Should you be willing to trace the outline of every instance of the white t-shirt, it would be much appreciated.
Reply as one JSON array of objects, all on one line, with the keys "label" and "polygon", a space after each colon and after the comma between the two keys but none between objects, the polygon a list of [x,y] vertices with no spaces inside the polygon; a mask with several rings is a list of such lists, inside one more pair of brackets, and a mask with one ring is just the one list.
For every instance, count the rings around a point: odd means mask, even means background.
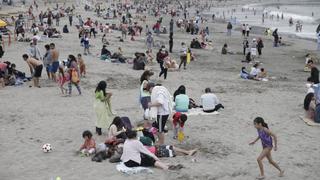
[{"label": "white t-shirt", "polygon": [[251,75],[256,76],[261,72],[260,69],[253,67],[252,68],[250,74]]},{"label": "white t-shirt", "polygon": [[170,114],[169,107],[169,98],[171,97],[166,97],[165,95],[161,93],[157,93],[156,96],[156,102],[160,103],[161,105],[162,106],[158,106],[157,109],[157,115],[168,115]]},{"label": "white t-shirt", "polygon": [[213,110],[218,103],[219,105],[219,101],[216,95],[212,93],[205,93],[207,94],[203,94],[201,97],[201,103],[203,107],[203,110],[206,111]]}]

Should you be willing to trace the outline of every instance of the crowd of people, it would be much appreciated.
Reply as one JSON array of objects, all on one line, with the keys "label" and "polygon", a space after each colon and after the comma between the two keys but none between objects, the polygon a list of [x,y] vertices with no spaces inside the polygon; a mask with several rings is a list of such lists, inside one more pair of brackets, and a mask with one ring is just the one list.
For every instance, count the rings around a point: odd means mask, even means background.
[{"label": "crowd of people", "polygon": [[[30,41],[29,47],[22,57],[30,71],[31,77],[16,69],[16,65],[8,61],[0,62],[0,87],[11,85],[19,85],[27,81],[33,80],[33,87],[41,88],[41,82],[42,71],[46,71],[48,82],[56,83],[64,96],[72,96],[72,89],[74,85],[81,96],[81,79],[86,77],[87,73],[85,60],[82,55],[92,55],[92,49],[91,38],[96,38],[101,32],[102,36],[102,46],[99,60],[121,63],[133,63],[133,70],[143,70],[140,80],[139,89],[139,98],[142,109],[143,125],[134,127],[129,118],[116,116],[112,108],[112,93],[108,91],[108,85],[106,81],[99,81],[93,94],[94,94],[94,110],[96,115],[95,132],[99,136],[107,133],[105,142],[97,144],[91,131],[87,130],[82,133],[84,142],[79,149],[79,153],[84,156],[92,156],[92,160],[98,162],[110,158],[110,162],[122,162],[128,167],[142,166],[147,167],[157,167],[164,170],[175,170],[183,168],[183,165],[167,165],[158,158],[167,157],[174,157],[178,154],[193,156],[198,149],[187,150],[165,144],[165,133],[168,133],[167,123],[172,122],[173,139],[184,140],[184,129],[189,117],[188,112],[192,109],[200,109],[202,113],[213,113],[225,108],[211,87],[206,87],[203,94],[196,100],[188,96],[187,89],[184,85],[179,86],[172,96],[168,88],[150,80],[156,71],[148,70],[146,65],[153,65],[154,58],[159,65],[158,79],[162,77],[166,80],[170,70],[180,71],[181,67],[186,71],[191,61],[195,61],[196,57],[193,49],[199,49],[206,50],[210,42],[209,27],[202,25],[208,20],[197,11],[195,17],[190,18],[187,8],[181,6],[176,9],[183,12],[184,18],[179,17],[175,25],[174,19],[178,11],[173,10],[169,11],[168,6],[163,1],[159,1],[156,8],[146,4],[127,6],[123,4],[113,4],[104,17],[120,20],[119,24],[104,24],[89,17],[84,21],[81,15],[76,16],[78,23],[73,22],[75,6],[67,8],[57,5],[55,13],[51,10],[41,11],[37,18],[31,5],[28,12],[32,24],[28,32],[21,14],[17,19],[13,18],[18,41]],[[264,46],[263,37],[256,37],[251,33],[252,27],[248,24],[240,25],[243,39],[241,53],[245,59],[241,62],[252,64],[250,72],[243,66],[240,72],[240,78],[259,81],[268,81],[267,71],[257,59],[262,56],[262,50]],[[61,60],[58,47],[53,43],[43,45],[46,51],[42,53],[38,46],[42,38],[41,31],[47,38],[63,38],[59,30],[60,20],[64,17],[68,18],[70,28],[76,27],[79,33],[77,36],[84,51],[76,55],[69,54],[66,61]],[[310,71],[311,75],[307,80],[311,87],[304,101],[304,108],[306,112],[306,117],[320,124],[320,96],[319,73],[314,61],[307,55],[306,71]],[[285,172],[272,160],[271,153],[272,148],[277,149],[277,136],[269,130],[268,126],[260,116],[254,119],[254,125],[258,132],[259,137],[254,140],[251,145],[260,139],[264,150],[258,158],[258,164],[260,168],[260,174],[259,179],[264,179],[262,160],[266,157],[273,166],[280,171],[280,177]],[[137,52],[131,58],[125,57],[122,47],[118,47],[117,52],[111,53],[108,35],[114,31],[121,32],[120,42],[128,41],[127,36],[131,36],[130,41],[137,41],[140,37],[144,37],[145,51]],[[178,53],[173,50],[175,28],[182,29],[186,36],[186,40],[191,40],[190,45],[185,42],[181,43]],[[144,32],[141,23],[145,23],[145,17],[140,17],[140,22],[134,19],[129,9],[136,9],[138,14],[148,15],[158,17],[151,28],[146,24]],[[278,28],[271,33],[274,39],[273,46],[277,47],[282,44],[281,39],[278,34]],[[167,36],[169,33],[169,49],[163,44],[157,45],[156,38]],[[234,35],[232,31],[235,25],[231,22],[227,22],[227,38]],[[226,43],[222,46],[221,55],[233,54]],[[163,15],[171,15],[169,30],[164,26]],[[70,33],[68,25],[63,25],[62,33]],[[175,62],[173,52],[179,55],[180,63]],[[99,16],[103,11],[97,5],[96,11]],[[5,52],[0,45],[0,60]],[[320,33],[318,34],[318,51],[320,47]],[[32,34],[32,38],[28,38],[26,34]],[[91,10],[86,4],[86,10]],[[53,25],[53,18],[57,22]],[[154,49],[158,50],[154,56]],[[39,24],[35,19],[39,19]]]}]

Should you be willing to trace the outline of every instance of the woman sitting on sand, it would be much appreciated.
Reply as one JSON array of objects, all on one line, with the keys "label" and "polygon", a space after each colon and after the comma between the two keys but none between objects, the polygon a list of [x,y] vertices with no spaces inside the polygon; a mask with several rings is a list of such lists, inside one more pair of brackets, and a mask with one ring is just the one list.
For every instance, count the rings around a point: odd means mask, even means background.
[{"label": "woman sitting on sand", "polygon": [[122,121],[120,117],[118,117],[118,116],[114,118],[112,123],[111,124],[109,128],[108,137],[109,138],[115,138],[126,139],[126,135],[125,134],[126,130]]},{"label": "woman sitting on sand", "polygon": [[110,59],[111,55],[111,52],[106,48],[106,44],[105,46],[104,44],[101,50],[101,53],[100,60],[105,60]]},{"label": "woman sitting on sand", "polygon": [[240,74],[240,77],[243,79],[253,79],[253,77],[247,72],[245,67],[242,67]]},{"label": "woman sitting on sand", "polygon": [[188,112],[189,106],[189,98],[186,94],[186,89],[184,85],[182,85],[175,91],[174,95],[175,109],[178,112]]},{"label": "woman sitting on sand", "polygon": [[305,118],[309,119],[313,121],[314,121],[315,113],[316,106],[315,101],[314,93],[308,93],[305,98],[304,101]]},{"label": "woman sitting on sand", "polygon": [[137,138],[137,132],[135,131],[131,131],[131,130],[126,132],[126,134],[128,138],[125,142],[123,148],[123,153],[121,157],[122,162],[128,167],[136,167],[140,166],[147,167],[156,167],[160,168],[164,170],[168,170],[169,168],[170,167],[160,161],[158,157],[157,157],[148,150]]},{"label": "woman sitting on sand", "polygon": [[259,68],[258,69],[259,65],[257,62],[256,65],[255,63],[251,69],[250,74],[250,75],[255,78],[256,77],[257,77],[260,72],[261,72]]}]

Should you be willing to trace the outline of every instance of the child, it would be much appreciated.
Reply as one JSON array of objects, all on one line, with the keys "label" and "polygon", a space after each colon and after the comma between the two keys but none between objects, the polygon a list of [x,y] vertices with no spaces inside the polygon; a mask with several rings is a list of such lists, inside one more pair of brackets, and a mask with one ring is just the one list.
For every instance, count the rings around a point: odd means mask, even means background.
[{"label": "child", "polygon": [[187,120],[187,115],[183,114],[179,112],[176,112],[173,116],[173,120],[174,134],[173,138],[176,139],[178,135],[178,131],[182,131],[183,132],[184,125]]},{"label": "child", "polygon": [[64,84],[69,80],[69,76],[68,74],[70,73],[64,73],[64,66],[59,66],[59,71],[58,84],[61,90],[62,94],[67,94],[67,88],[64,87]]},{"label": "child", "polygon": [[277,148],[277,139],[276,135],[271,132],[268,127],[267,123],[265,123],[263,118],[259,117],[258,117],[254,119],[254,125],[258,132],[258,137],[252,142],[248,145],[254,145],[259,139],[261,140],[263,149],[260,155],[257,159],[259,165],[260,171],[260,176],[256,178],[259,179],[263,179],[265,178],[263,166],[262,161],[265,157],[268,159],[269,163],[273,165],[274,167],[280,171],[279,177],[280,176],[281,178],[284,174],[284,171],[280,169],[280,168],[277,163],[273,161],[271,154],[271,151],[273,147],[272,138],[274,139],[274,149],[276,152]]},{"label": "child", "polygon": [[92,133],[88,130],[87,130],[83,132],[82,136],[85,140],[84,144],[82,146],[81,144],[80,151],[81,153],[87,156],[92,155],[94,153],[95,153],[96,146],[95,141],[92,137]]},{"label": "child", "polygon": [[81,77],[85,77],[86,73],[86,66],[83,59],[82,60],[82,55],[80,54],[78,54],[78,60],[80,71],[80,75]]}]

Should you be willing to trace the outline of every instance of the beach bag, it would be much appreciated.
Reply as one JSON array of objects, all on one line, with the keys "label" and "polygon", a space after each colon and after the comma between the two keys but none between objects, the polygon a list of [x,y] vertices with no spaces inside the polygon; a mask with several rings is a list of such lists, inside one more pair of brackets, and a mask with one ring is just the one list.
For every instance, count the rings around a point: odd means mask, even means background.
[{"label": "beach bag", "polygon": [[71,69],[71,82],[76,83],[78,83],[80,81],[77,71],[75,69]]},{"label": "beach bag", "polygon": [[189,64],[191,60],[191,53],[187,53],[187,64]]},{"label": "beach bag", "polygon": [[173,151],[173,147],[168,145],[169,146],[165,145],[158,145],[160,146],[156,146],[156,154],[155,154],[158,158],[167,157],[175,157],[175,152]]}]

